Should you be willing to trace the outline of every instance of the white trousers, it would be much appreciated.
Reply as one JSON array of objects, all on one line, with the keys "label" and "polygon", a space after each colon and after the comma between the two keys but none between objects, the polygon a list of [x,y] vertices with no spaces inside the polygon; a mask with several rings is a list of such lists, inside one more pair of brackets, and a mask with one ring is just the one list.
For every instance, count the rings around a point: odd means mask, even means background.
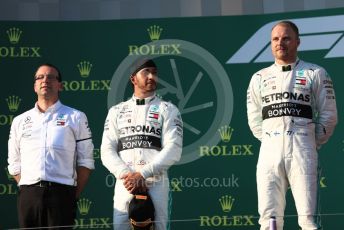
[{"label": "white trousers", "polygon": [[[151,197],[155,210],[155,230],[167,230],[168,223],[169,219],[169,181],[167,177],[163,177],[160,181],[153,183],[152,187],[149,187],[148,193]],[[114,227],[115,230],[130,230],[130,226],[129,222],[128,211],[129,203],[134,196],[128,192],[123,185],[123,183],[121,180],[117,180],[115,185],[114,202],[114,213],[113,217]]]},{"label": "white trousers", "polygon": [[257,168],[258,209],[260,216],[259,223],[261,226],[260,230],[269,230],[269,221],[270,217],[275,216],[278,230],[282,230],[284,223],[284,214],[286,203],[286,193],[290,185],[298,216],[298,223],[302,230],[311,230],[320,229],[318,210],[318,158],[316,149],[311,145],[308,147],[300,144],[300,146],[295,139],[292,148],[287,148],[289,143],[278,145],[274,144],[273,140],[262,143]]}]

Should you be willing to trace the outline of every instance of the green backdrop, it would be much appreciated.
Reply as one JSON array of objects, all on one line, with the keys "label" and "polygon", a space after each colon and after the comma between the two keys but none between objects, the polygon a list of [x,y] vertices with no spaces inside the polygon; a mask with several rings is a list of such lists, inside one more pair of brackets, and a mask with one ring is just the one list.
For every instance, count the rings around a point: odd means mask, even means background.
[{"label": "green backdrop", "polygon": [[[96,167],[78,204],[78,216],[75,222],[75,229],[89,229],[112,228],[112,203],[114,178],[101,164],[99,151],[105,117],[110,106],[129,97],[132,92],[128,79],[128,68],[131,62],[142,55],[151,55],[158,64],[160,81],[158,94],[179,106],[184,122],[184,145],[182,160],[170,170],[172,201],[171,229],[259,229],[258,218],[255,173],[259,144],[248,128],[246,114],[246,90],[252,74],[258,70],[271,64],[269,41],[271,26],[274,22],[284,19],[294,20],[300,28],[301,42],[299,57],[325,67],[335,83],[339,119],[343,110],[343,92],[340,88],[344,83],[341,72],[344,54],[344,9],[335,9],[296,13],[246,16],[153,19],[68,22],[30,22],[0,21],[0,144],[0,164],[2,172],[0,176],[0,229],[17,228],[16,200],[17,188],[7,171],[7,143],[10,126],[13,117],[33,107],[36,97],[33,88],[33,75],[37,66],[45,62],[53,63],[61,69],[65,88],[61,95],[61,102],[86,112],[92,131],[95,148],[94,153]],[[344,229],[343,216],[344,170],[343,143],[343,126],[340,121],[332,138],[319,152],[322,169],[320,187],[323,229]],[[297,229],[296,209],[289,191],[286,211],[285,230]]]}]

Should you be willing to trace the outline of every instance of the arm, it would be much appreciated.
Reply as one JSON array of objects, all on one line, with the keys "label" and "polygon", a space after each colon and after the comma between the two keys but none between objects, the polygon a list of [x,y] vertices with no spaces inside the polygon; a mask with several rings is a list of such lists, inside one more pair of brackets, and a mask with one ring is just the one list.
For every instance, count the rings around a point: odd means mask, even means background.
[{"label": "arm", "polygon": [[161,140],[162,144],[162,149],[156,156],[153,161],[143,167],[140,172],[143,177],[146,178],[159,174],[166,170],[172,165],[180,159],[182,151],[183,131],[183,123],[180,114],[178,110],[175,106],[171,104],[167,104],[165,111],[162,112],[163,117],[162,136]]},{"label": "arm", "polygon": [[116,122],[117,116],[117,112],[115,106],[109,110],[105,123],[101,146],[101,159],[104,166],[118,179],[122,176],[130,172],[130,170],[125,163],[119,156],[117,151],[118,143],[118,131]]},{"label": "arm", "polygon": [[86,184],[91,173],[91,170],[85,167],[80,166],[82,167],[77,167],[77,183],[76,194],[76,198],[79,198],[81,193],[83,190]]},{"label": "arm", "polygon": [[21,176],[21,160],[19,144],[19,137],[18,139],[19,134],[17,132],[18,128],[16,127],[19,125],[17,119],[14,119],[11,126],[9,138],[8,143],[8,168],[9,174],[13,176],[17,183],[18,184],[20,180]]},{"label": "arm", "polygon": [[315,81],[313,85],[313,89],[315,102],[315,109],[316,135],[316,142],[318,149],[321,145],[326,143],[332,134],[337,123],[337,112],[335,96],[332,80],[331,79],[324,69],[320,68],[320,69],[315,70]]},{"label": "arm", "polygon": [[87,116],[81,112],[79,122],[79,130],[77,136],[76,144],[77,160],[77,170],[76,168],[77,176],[77,180],[76,197],[78,198],[83,190],[87,182],[91,172],[94,168],[93,150],[94,148],[92,141],[92,136],[91,131],[88,125]]},{"label": "arm", "polygon": [[21,174],[16,174],[18,175],[13,175],[13,177],[15,180],[18,185],[21,177]]},{"label": "arm", "polygon": [[248,123],[251,130],[253,134],[257,139],[261,140],[262,136],[262,107],[261,103],[260,86],[260,74],[254,74],[252,78],[249,85],[247,92],[247,111]]}]

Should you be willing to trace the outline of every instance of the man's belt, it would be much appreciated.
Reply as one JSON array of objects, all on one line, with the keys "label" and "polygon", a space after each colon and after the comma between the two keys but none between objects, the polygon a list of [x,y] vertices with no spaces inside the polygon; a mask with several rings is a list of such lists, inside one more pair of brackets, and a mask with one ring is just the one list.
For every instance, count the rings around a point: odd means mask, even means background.
[{"label": "man's belt", "polygon": [[32,186],[45,188],[48,187],[73,187],[73,186],[62,184],[54,182],[47,181],[41,180],[43,181],[40,181],[36,183],[29,185],[22,185],[25,186]]}]

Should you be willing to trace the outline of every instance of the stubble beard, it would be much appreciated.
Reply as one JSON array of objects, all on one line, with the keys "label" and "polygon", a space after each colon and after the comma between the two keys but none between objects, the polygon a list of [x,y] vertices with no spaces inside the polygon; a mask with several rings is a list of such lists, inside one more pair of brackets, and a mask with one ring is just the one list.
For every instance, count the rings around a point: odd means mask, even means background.
[{"label": "stubble beard", "polygon": [[156,82],[154,81],[152,81],[146,84],[147,92],[151,92],[156,90],[157,86]]}]

